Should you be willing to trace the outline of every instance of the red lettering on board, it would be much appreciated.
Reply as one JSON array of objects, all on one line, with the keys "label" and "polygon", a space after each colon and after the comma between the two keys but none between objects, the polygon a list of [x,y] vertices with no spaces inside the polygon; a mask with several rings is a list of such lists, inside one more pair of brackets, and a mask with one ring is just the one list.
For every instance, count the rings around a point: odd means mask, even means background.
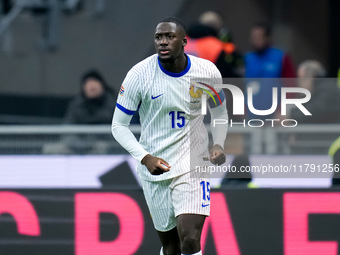
[{"label": "red lettering on board", "polygon": [[300,255],[302,254],[315,255],[325,254],[330,255],[337,255],[338,245],[337,241],[309,241],[308,234],[308,214],[340,214],[340,193],[285,193],[283,196],[283,211],[284,233],[284,255]]},{"label": "red lettering on board", "polygon": [[240,253],[235,233],[233,227],[228,208],[223,192],[212,192],[211,195],[211,210],[210,217],[207,217],[202,231],[202,238],[201,236],[202,244],[202,251],[205,245],[209,226],[211,229],[212,233],[215,244],[215,248],[218,255],[222,255],[226,254],[231,255],[240,255]]},{"label": "red lettering on board", "polygon": [[[132,198],[124,194],[118,193],[79,193],[75,195],[75,255],[106,255],[119,254],[123,255],[134,254],[138,249],[143,241],[144,229],[144,222],[143,215],[139,206]],[[114,241],[106,241],[104,242],[99,240],[100,229],[99,214],[102,213],[111,213],[116,215],[119,220],[119,235]]]},{"label": "red lettering on board", "polygon": [[33,206],[28,199],[20,194],[13,192],[0,192],[0,214],[7,213],[11,215],[14,219],[16,221],[18,233],[22,235],[35,236],[40,236],[40,230],[39,219]]}]

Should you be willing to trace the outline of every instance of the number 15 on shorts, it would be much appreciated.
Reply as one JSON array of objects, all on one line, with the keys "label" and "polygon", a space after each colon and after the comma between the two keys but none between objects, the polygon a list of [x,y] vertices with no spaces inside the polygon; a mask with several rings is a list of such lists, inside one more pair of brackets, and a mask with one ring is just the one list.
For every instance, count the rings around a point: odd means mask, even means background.
[{"label": "number 15 on shorts", "polygon": [[206,181],[201,181],[200,184],[202,188],[203,192],[203,200],[202,207],[204,207],[210,205],[210,183]]}]

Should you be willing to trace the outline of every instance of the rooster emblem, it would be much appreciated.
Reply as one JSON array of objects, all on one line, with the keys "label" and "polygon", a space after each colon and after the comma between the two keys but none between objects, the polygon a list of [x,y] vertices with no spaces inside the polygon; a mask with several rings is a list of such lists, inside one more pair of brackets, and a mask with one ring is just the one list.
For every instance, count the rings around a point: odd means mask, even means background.
[{"label": "rooster emblem", "polygon": [[194,87],[192,84],[190,87],[189,93],[190,95],[194,100],[194,101],[198,101],[199,97],[200,99],[203,93],[203,90],[201,88],[196,90],[195,92]]}]

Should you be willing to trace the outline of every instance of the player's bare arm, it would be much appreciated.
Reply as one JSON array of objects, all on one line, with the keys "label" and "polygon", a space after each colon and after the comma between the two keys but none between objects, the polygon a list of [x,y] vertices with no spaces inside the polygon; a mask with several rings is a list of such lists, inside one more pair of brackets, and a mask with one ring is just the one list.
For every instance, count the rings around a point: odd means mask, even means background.
[{"label": "player's bare arm", "polygon": [[153,175],[160,175],[164,173],[169,171],[171,167],[165,160],[161,158],[155,157],[149,154],[148,154],[142,159],[141,163],[146,166],[149,172]]},{"label": "player's bare arm", "polygon": [[222,147],[219,145],[217,144],[216,143],[210,151],[210,161],[211,163],[216,165],[220,165],[226,162],[226,157]]}]

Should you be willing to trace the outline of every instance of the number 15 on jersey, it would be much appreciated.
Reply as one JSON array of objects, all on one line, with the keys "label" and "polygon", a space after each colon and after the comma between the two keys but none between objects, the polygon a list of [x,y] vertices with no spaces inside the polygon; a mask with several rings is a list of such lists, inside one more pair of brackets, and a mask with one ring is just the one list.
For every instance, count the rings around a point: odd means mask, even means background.
[{"label": "number 15 on jersey", "polygon": [[185,112],[181,111],[173,111],[169,112],[169,114],[170,118],[171,116],[172,129],[176,128],[176,125],[179,128],[181,128],[185,126]]}]

